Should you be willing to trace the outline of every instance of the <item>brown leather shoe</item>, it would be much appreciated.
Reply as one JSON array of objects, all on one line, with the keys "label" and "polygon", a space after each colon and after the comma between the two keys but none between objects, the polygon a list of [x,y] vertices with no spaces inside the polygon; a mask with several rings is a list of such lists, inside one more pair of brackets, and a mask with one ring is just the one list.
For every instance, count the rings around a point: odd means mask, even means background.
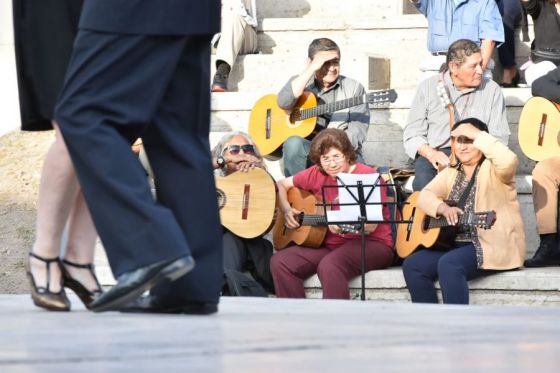
[{"label": "brown leather shoe", "polygon": [[31,285],[31,297],[35,305],[42,308],[53,311],[70,311],[71,304],[64,290],[62,283],[62,279],[61,277],[60,291],[54,292],[50,290],[50,272],[51,264],[59,265],[59,257],[48,259],[40,256],[30,251],[29,256],[45,263],[46,271],[46,287],[38,286],[32,273],[30,268],[30,264],[28,262],[27,275]]}]

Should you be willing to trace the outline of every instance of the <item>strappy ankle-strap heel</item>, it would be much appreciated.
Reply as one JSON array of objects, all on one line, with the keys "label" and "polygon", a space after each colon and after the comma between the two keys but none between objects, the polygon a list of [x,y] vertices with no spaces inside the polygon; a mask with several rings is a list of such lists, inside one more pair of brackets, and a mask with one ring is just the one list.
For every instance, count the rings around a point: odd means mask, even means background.
[{"label": "strappy ankle-strap heel", "polygon": [[71,306],[63,287],[61,278],[60,289],[57,293],[50,290],[51,265],[56,265],[60,266],[59,257],[51,258],[45,258],[32,252],[29,252],[30,261],[33,258],[45,263],[46,271],[46,287],[38,286],[31,270],[31,263],[28,262],[27,275],[31,285],[31,296],[33,301],[36,306],[53,311],[69,311]]},{"label": "strappy ankle-strap heel", "polygon": [[[90,263],[86,264],[81,264],[75,263],[64,259],[61,261],[62,275],[63,273],[64,286],[74,291],[84,304],[87,309],[89,309],[90,304],[100,295],[103,293],[102,288],[95,274],[94,265]],[[70,274],[66,266],[68,266],[80,269],[85,269],[89,271],[93,278],[97,286],[97,290],[92,291],[87,288],[83,284],[73,277]]]}]

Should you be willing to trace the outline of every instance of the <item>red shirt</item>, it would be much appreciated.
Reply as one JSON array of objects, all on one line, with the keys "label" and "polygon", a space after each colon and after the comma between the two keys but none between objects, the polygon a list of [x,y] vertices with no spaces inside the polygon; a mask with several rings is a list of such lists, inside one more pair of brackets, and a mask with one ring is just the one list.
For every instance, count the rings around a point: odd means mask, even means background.
[{"label": "red shirt", "polygon": [[[318,166],[315,165],[298,173],[293,176],[293,183],[295,187],[311,192],[316,197],[318,201],[322,201],[322,186],[327,185],[337,185],[337,181],[330,176],[321,172]],[[382,242],[393,248],[393,243],[390,224],[378,224],[376,229],[365,238],[369,240]],[[361,235],[351,234],[347,234],[341,235],[332,233],[328,229],[323,246],[330,248],[337,248],[349,240],[361,239]],[[351,174],[363,174],[376,173],[375,169],[360,163],[356,163],[356,166]],[[326,203],[331,203],[338,198],[338,188],[325,188]],[[383,205],[382,211],[384,220],[390,220],[390,213],[387,205]],[[387,192],[385,187],[380,188],[381,196],[381,202],[387,202]],[[338,209],[338,206],[332,206],[333,210]],[[380,184],[385,184],[382,179]]]}]

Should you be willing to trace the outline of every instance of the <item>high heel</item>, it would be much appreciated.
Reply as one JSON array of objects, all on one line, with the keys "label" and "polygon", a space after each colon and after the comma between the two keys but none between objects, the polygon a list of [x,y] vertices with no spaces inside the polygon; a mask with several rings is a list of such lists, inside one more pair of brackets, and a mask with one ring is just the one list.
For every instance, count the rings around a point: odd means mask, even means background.
[{"label": "high heel", "polygon": [[[74,291],[83,303],[88,310],[90,305],[96,298],[102,294],[102,288],[95,274],[94,265],[90,263],[86,264],[80,264],[76,263],[63,259],[61,262],[62,274],[63,276],[64,286]],[[91,274],[97,286],[97,290],[91,291],[84,286],[83,284],[73,277],[70,274],[66,266],[69,266],[80,269],[87,269]]]},{"label": "high heel", "polygon": [[69,311],[71,306],[62,285],[62,277],[61,280],[61,289],[57,292],[50,291],[50,266],[54,263],[59,266],[59,257],[48,259],[40,256],[29,251],[29,256],[42,262],[45,263],[46,269],[46,287],[41,287],[37,286],[36,282],[31,270],[31,264],[28,262],[28,267],[26,272],[31,285],[31,296],[33,301],[36,306],[53,311]]}]

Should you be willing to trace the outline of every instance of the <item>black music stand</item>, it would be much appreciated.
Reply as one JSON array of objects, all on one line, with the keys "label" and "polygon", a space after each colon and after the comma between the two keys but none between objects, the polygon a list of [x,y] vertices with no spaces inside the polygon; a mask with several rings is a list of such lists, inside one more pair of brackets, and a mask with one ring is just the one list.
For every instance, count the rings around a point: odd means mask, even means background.
[{"label": "black music stand", "polygon": [[[388,187],[395,184],[389,183],[381,184],[381,175],[377,173],[377,177],[372,184],[365,184],[359,180],[354,185],[347,185],[340,177],[336,177],[339,185],[326,185],[322,186],[322,205],[324,210],[326,225],[335,225],[346,224],[359,225],[359,229],[361,237],[361,292],[360,299],[365,302],[365,256],[366,236],[364,227],[366,223],[375,224],[385,224],[402,223],[405,221],[387,220],[369,220],[366,206],[371,205],[386,205],[391,204],[398,205],[398,202],[383,202],[380,200],[377,202],[369,202],[375,188]],[[359,206],[360,211],[360,215],[353,219],[346,221],[329,221],[327,213],[327,207],[334,206]],[[325,191],[328,188],[346,189],[352,197],[353,203],[326,203]],[[366,196],[366,188],[371,188]],[[373,174],[363,174],[365,176],[370,176]],[[353,174],[351,175],[358,176],[362,174]]]}]

